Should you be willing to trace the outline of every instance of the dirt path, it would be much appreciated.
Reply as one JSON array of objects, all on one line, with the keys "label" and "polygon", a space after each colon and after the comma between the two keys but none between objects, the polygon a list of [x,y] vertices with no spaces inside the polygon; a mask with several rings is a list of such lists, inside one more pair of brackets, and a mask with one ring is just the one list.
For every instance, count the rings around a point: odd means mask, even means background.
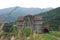
[{"label": "dirt path", "polygon": [[56,40],[60,40],[60,38],[53,35],[47,34],[48,35],[52,37],[58,39]]}]

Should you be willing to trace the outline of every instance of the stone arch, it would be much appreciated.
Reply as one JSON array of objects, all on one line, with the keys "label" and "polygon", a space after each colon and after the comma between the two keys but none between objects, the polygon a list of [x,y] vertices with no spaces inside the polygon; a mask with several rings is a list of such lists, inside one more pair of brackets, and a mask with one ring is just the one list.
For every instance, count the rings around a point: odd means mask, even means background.
[{"label": "stone arch", "polygon": [[49,30],[46,28],[44,28],[43,31],[43,33],[49,33]]},{"label": "stone arch", "polygon": [[43,30],[42,28],[43,32],[44,33],[49,33],[49,24],[45,24],[47,23],[43,24]]}]

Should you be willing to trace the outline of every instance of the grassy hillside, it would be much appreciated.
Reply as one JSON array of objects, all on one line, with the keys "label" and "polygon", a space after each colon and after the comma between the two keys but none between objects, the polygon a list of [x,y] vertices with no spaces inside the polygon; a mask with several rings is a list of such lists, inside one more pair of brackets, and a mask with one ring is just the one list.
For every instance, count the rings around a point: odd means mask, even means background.
[{"label": "grassy hillside", "polygon": [[[18,34],[14,36],[15,37],[15,40],[21,40],[21,39],[27,40],[27,38],[28,38],[29,40],[60,40],[60,32],[54,31],[49,33],[49,34],[35,34],[35,35],[34,34],[29,36],[29,37],[26,37],[26,36],[21,36],[21,33],[19,31]],[[4,35],[2,37],[5,37],[3,40],[8,40],[10,36],[11,37],[10,35],[9,36],[4,36]],[[34,36],[36,37],[34,38]],[[35,36],[36,35],[36,36]]]},{"label": "grassy hillside", "polygon": [[58,25],[60,25],[60,7],[57,8],[50,11],[38,14],[39,16],[43,16],[43,18],[44,22],[50,24],[51,29],[50,27],[51,31],[52,29],[54,30],[58,30]]}]

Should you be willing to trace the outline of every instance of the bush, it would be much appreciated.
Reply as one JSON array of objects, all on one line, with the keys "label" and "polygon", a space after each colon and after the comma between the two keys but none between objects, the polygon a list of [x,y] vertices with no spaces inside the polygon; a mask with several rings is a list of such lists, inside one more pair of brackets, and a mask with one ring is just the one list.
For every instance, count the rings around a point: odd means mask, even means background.
[{"label": "bush", "polygon": [[32,33],[31,29],[29,28],[25,28],[23,31],[23,35],[27,37],[31,35]]}]

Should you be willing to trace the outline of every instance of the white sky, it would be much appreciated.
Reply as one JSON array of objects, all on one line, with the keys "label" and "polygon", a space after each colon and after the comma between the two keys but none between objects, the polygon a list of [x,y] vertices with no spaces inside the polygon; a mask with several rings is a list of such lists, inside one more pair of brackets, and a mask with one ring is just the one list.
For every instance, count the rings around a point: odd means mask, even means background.
[{"label": "white sky", "polygon": [[27,8],[31,7],[38,8],[42,8],[53,7],[53,8],[60,7],[60,0],[0,0],[0,9],[5,8],[17,6],[23,7],[27,7]]}]

